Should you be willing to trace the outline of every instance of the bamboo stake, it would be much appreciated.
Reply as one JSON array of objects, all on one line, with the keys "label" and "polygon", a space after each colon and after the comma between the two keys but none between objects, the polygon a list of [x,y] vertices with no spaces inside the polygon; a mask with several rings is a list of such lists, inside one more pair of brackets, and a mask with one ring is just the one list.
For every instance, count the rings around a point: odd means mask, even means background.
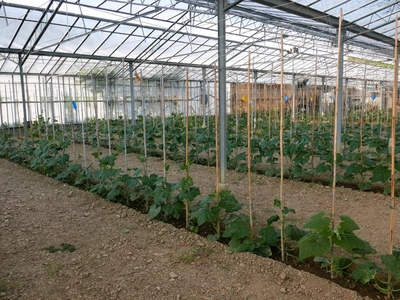
[{"label": "bamboo stake", "polygon": [[[312,123],[311,142],[311,168],[314,172],[314,149],[315,143],[314,145],[315,117],[315,108],[317,97],[317,63],[318,51],[316,51],[315,66],[315,74],[314,87],[314,91],[312,107]],[[312,183],[314,183],[314,175],[312,175]]]},{"label": "bamboo stake", "polygon": [[[94,108],[95,112],[96,132],[96,136],[97,152],[99,152],[100,145],[99,136],[99,124],[98,119],[99,121],[99,117],[98,113],[99,113],[97,97],[96,84],[95,80],[96,80],[93,75],[94,74],[91,74],[92,88],[93,92]],[[80,87],[82,90],[82,83],[80,79]],[[82,96],[82,93],[81,94]]]},{"label": "bamboo stake", "polygon": [[[61,92],[59,77],[57,77],[57,82],[58,94],[59,106],[58,104],[59,110],[59,115],[58,119],[59,123],[59,127],[62,133],[61,136],[62,142],[64,142],[64,125],[63,114],[62,97],[63,99]],[[65,104],[64,107],[65,109]]]},{"label": "bamboo stake", "polygon": [[272,64],[271,76],[270,89],[270,98],[268,108],[268,120],[269,124],[268,129],[268,134],[270,140],[271,138],[271,108],[273,96],[273,87],[272,80],[273,62]]},{"label": "bamboo stake", "polygon": [[[26,92],[25,90],[26,96],[27,114],[27,121],[31,122],[30,123],[29,130],[27,127],[27,131],[28,129],[31,136],[32,134],[33,126],[32,121],[33,119],[31,109],[31,103],[29,94],[29,90],[28,77],[29,76],[25,75],[25,86]],[[0,125],[1,127],[1,123]]]},{"label": "bamboo stake", "polygon": [[363,91],[361,108],[360,119],[360,145],[359,152],[362,152],[363,135],[364,117],[364,107],[366,104],[366,64],[365,62],[364,71],[364,80]]},{"label": "bamboo stake", "polygon": [[166,144],[165,125],[165,107],[164,88],[164,77],[163,68],[162,66],[161,85],[161,110],[162,130],[162,135],[163,155],[163,159],[164,169],[163,167],[164,177],[166,181]]},{"label": "bamboo stake", "polygon": [[266,110],[267,102],[267,85],[268,84],[264,83],[263,90],[263,97],[264,99],[262,109],[263,114],[265,117],[266,113],[267,109]]},{"label": "bamboo stake", "polygon": [[[74,132],[75,121],[77,124],[78,120],[77,107],[75,108],[72,104],[72,109],[71,110],[72,116],[71,125],[72,143],[72,147],[73,151],[74,161],[78,160],[77,159],[75,147],[75,130]],[[70,82],[70,78],[68,78],[68,89],[69,95],[72,99],[71,87]],[[74,97],[75,98],[75,102],[77,105],[76,98],[77,97]],[[64,77],[63,79],[63,85],[64,83]],[[71,105],[72,103],[72,101],[71,100]],[[83,120],[82,121],[83,123]]]},{"label": "bamboo stake", "polygon": [[284,92],[283,88],[284,64],[284,60],[283,37],[283,33],[281,32],[280,42],[281,44],[281,68],[280,91],[280,112],[281,110],[280,117],[280,219],[281,241],[281,260],[283,261],[285,260],[284,241],[284,218],[283,209],[284,205],[283,200],[283,190],[284,168],[283,138],[284,104]]},{"label": "bamboo stake", "polygon": [[393,254],[394,223],[395,203],[395,151],[395,132],[396,128],[397,108],[397,100],[398,90],[397,92],[398,84],[398,17],[396,14],[396,31],[395,36],[394,63],[394,82],[393,86],[392,109],[391,137],[391,194],[390,217],[390,231],[389,250],[389,254]]},{"label": "bamboo stake", "polygon": [[147,144],[146,125],[146,117],[145,102],[143,90],[143,82],[142,71],[140,71],[140,92],[142,100],[142,110],[143,134],[144,152],[144,158],[146,161],[145,175],[147,175]]},{"label": "bamboo stake", "polygon": [[236,109],[235,114],[236,112],[235,119],[235,131],[236,137],[238,136],[239,126],[239,108],[238,110],[239,103],[237,93],[238,95],[238,79],[235,85],[236,95],[235,99]]},{"label": "bamboo stake", "polygon": [[4,123],[3,122],[3,115],[2,106],[2,102],[1,93],[0,96],[0,128],[2,128]]},{"label": "bamboo stake", "polygon": [[[220,180],[219,175],[219,158],[218,154],[219,150],[218,133],[218,101],[217,80],[217,68],[215,64],[214,65],[214,96],[215,116],[215,144],[216,164],[216,194],[219,199],[219,184]],[[217,232],[219,235],[221,230],[220,221],[220,216],[218,216],[217,223]]]},{"label": "bamboo stake", "polygon": [[110,104],[109,99],[109,95],[108,78],[107,69],[106,67],[105,82],[105,91],[106,103],[106,107],[105,111],[106,111],[107,124],[107,128],[108,146],[108,151],[110,157],[112,153],[111,150],[111,137],[110,118],[110,113],[111,109],[109,108]]},{"label": "bamboo stake", "polygon": [[[186,174],[186,178],[190,177],[189,176],[189,172],[188,166],[189,162],[188,157],[189,148],[188,150],[189,144],[189,94],[189,81],[188,76],[189,78],[188,71],[188,67],[186,70],[186,118],[185,122],[186,126],[186,144],[185,148],[186,148],[185,154]],[[187,198],[185,202],[186,218],[186,229],[189,229],[189,203]]]},{"label": "bamboo stake", "polygon": [[[338,68],[337,70],[336,87],[335,107],[334,116],[334,133],[333,140],[334,138],[333,155],[333,169],[332,192],[331,215],[331,230],[333,233],[335,226],[335,212],[336,190],[336,184],[337,162],[337,139],[338,131],[337,133],[338,111],[338,106],[339,88],[339,84],[341,84],[339,81],[339,68],[340,64],[339,61],[341,58],[341,48],[340,46],[342,41],[341,30],[342,23],[343,17],[343,12],[340,8],[339,24],[338,33],[338,54],[337,58],[338,62],[337,64]],[[334,254],[332,235],[330,238],[330,258],[331,262],[333,262]],[[331,278],[335,277],[334,276],[333,267],[333,263],[331,265]]]},{"label": "bamboo stake", "polygon": [[[392,108],[391,136],[391,174],[391,194],[390,217],[390,221],[389,244],[389,255],[393,254],[394,227],[395,200],[395,177],[394,179],[395,171],[395,135],[397,112],[397,106],[398,90],[397,92],[398,84],[398,17],[396,14],[395,25],[395,35],[394,58],[394,81],[393,85]],[[391,296],[392,286],[392,273],[390,270],[388,273],[388,290],[387,294],[388,298]]]},{"label": "bamboo stake", "polygon": [[124,134],[124,159],[125,169],[126,173],[128,171],[127,152],[127,103],[125,97],[125,77],[124,79],[125,73],[125,68],[124,57],[122,60],[122,92],[123,110],[123,114]]},{"label": "bamboo stake", "polygon": [[[87,156],[86,152],[85,135],[84,117],[83,106],[83,100],[82,85],[80,80],[79,80],[80,83],[79,86],[80,91],[81,115],[82,128],[81,126],[82,133],[82,137],[83,153],[84,163],[85,169],[86,171],[87,165]],[[75,98],[77,101],[77,91],[75,83],[74,85],[74,90]],[[87,101],[87,97],[85,100]],[[80,77],[78,78],[80,79]]]},{"label": "bamboo stake", "polygon": [[250,225],[250,238],[253,238],[253,228],[252,197],[251,174],[251,137],[252,133],[251,122],[251,109],[250,98],[251,96],[250,69],[251,64],[250,59],[250,50],[248,53],[248,74],[247,97],[247,138],[248,142],[247,153],[248,175],[248,183],[249,203]]}]

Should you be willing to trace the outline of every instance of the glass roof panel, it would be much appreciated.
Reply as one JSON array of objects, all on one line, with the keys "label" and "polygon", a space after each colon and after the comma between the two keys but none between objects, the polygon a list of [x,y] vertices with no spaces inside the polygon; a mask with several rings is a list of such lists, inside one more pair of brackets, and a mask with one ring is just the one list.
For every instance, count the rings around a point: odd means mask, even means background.
[{"label": "glass roof panel", "polygon": [[9,22],[8,25],[5,19],[0,19],[0,47],[8,47],[10,43],[18,29],[21,23],[21,21],[17,21]]},{"label": "glass roof panel", "polygon": [[[83,0],[63,3],[47,29],[45,25],[60,2],[56,0],[30,41],[27,40],[50,1],[27,0],[8,0],[0,9],[0,53],[18,53],[27,42],[27,50],[32,50],[24,69],[30,72],[57,73],[91,72],[107,68],[119,72],[120,62],[111,62],[106,60],[128,60],[141,63],[141,68],[148,67],[147,75],[156,77],[161,68],[157,64],[175,64],[182,67],[193,65],[211,67],[217,60],[217,22],[215,0],[143,0],[139,1],[113,0]],[[261,78],[267,79],[260,73],[273,71],[280,72],[280,35],[284,35],[285,68],[291,69],[298,74],[314,74],[317,70],[320,76],[335,76],[336,71],[337,41],[335,26],[327,24],[326,19],[337,17],[341,8],[348,23],[345,48],[345,71],[348,76],[360,76],[363,72],[366,59],[373,78],[385,78],[387,70],[376,62],[392,57],[392,47],[388,41],[380,41],[363,36],[363,31],[383,34],[389,37],[394,35],[394,16],[400,9],[398,1],[373,0],[340,0],[336,2],[325,0],[244,0],[226,13],[227,70],[242,68],[242,77],[246,79],[247,57],[250,50],[253,68],[259,69]],[[298,10],[288,14],[286,5],[301,5]],[[319,19],[305,13],[315,10],[324,17]],[[194,78],[202,79],[201,71],[192,69]],[[181,69],[171,67],[177,77],[182,75]],[[77,67],[74,63],[80,56],[85,58],[80,60]],[[9,67],[4,60],[1,70]],[[39,52],[48,58],[36,57]],[[90,55],[96,55],[96,59],[90,60]],[[57,56],[72,58],[60,60]],[[14,42],[7,48],[15,36]]]},{"label": "glass roof panel", "polygon": [[13,48],[22,48],[29,39],[28,39],[30,35],[33,31],[35,27],[36,23],[28,21],[26,21],[22,23],[22,25],[17,33],[16,32],[15,38],[11,46]]}]

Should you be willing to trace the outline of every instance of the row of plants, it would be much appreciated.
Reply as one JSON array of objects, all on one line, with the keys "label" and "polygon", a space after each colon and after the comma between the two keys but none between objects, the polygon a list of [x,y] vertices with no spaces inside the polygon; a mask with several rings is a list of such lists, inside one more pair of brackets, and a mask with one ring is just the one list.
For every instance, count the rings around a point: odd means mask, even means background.
[{"label": "row of plants", "polygon": [[[0,157],[8,159],[45,175],[100,195],[108,200],[137,208],[146,213],[149,219],[159,219],[165,221],[179,220],[194,232],[209,231],[207,238],[214,241],[221,240],[227,243],[231,252],[248,251],[267,258],[283,251],[286,257],[295,256],[300,263],[310,258],[321,263],[321,265],[336,276],[348,276],[364,284],[371,283],[380,291],[394,297],[399,290],[400,272],[400,250],[381,256],[381,267],[369,259],[368,255],[377,253],[368,242],[358,237],[355,232],[360,228],[348,215],[340,215],[340,223],[332,229],[330,225],[332,220],[323,212],[313,215],[301,229],[292,224],[288,224],[281,233],[280,226],[280,213],[269,216],[266,224],[256,224],[257,232],[253,232],[250,222],[250,216],[243,211],[243,206],[230,191],[224,190],[203,196],[190,175],[190,165],[182,164],[180,169],[186,173],[176,184],[168,181],[169,166],[165,165],[166,177],[147,173],[145,167],[124,171],[115,165],[117,152],[104,156],[98,151],[92,152],[95,162],[85,166],[74,162],[66,152],[71,140],[58,130],[56,139],[46,139],[16,140],[5,131],[0,131]],[[284,217],[288,214],[296,212],[292,209],[283,206],[282,211]],[[280,200],[274,200],[275,211],[281,208]],[[279,242],[282,237],[285,242],[283,250]],[[146,157],[141,157],[143,163],[146,163]]]},{"label": "row of plants", "polygon": [[[183,115],[173,115],[165,118],[165,145],[162,141],[163,129],[161,118],[139,117],[135,125],[121,118],[114,120],[91,120],[84,124],[84,134],[80,129],[70,132],[75,141],[120,150],[125,149],[129,152],[144,153],[144,144],[148,155],[159,155],[164,147],[169,158],[182,162],[184,160],[186,133]],[[354,186],[362,190],[377,188],[385,193],[390,193],[390,168],[389,127],[380,123],[354,122],[354,125],[342,126],[342,151],[337,157],[337,182]],[[290,115],[286,113],[284,127],[284,155],[285,165],[284,174],[286,178],[324,182],[329,183],[332,177],[333,167],[333,145],[331,116],[319,116],[313,119],[302,117],[294,124],[290,119]],[[257,114],[257,126],[251,137],[251,164],[254,171],[270,176],[280,176],[279,149],[279,133],[276,116],[280,112]],[[215,131],[214,120],[209,117],[204,125],[200,117],[190,116],[189,121],[189,158],[192,162],[215,166]],[[227,115],[227,140],[226,147],[228,168],[240,171],[247,171],[246,156],[247,143],[246,116]],[[42,121],[34,122],[30,132],[32,137],[43,136],[52,131],[47,128],[54,126]],[[396,154],[400,153],[400,145],[398,141],[394,150]],[[360,116],[357,111],[350,119],[359,120]],[[396,186],[399,186],[400,178],[396,178]],[[400,171],[400,164],[395,164],[396,169]],[[396,130],[400,130],[399,123]],[[368,113],[364,118],[368,119]]]}]

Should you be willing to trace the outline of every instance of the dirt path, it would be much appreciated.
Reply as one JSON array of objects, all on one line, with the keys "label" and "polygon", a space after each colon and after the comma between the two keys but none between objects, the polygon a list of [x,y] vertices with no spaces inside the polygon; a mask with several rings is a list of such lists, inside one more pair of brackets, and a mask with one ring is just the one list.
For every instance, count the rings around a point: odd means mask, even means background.
[{"label": "dirt path", "polygon": [[[246,253],[229,254],[225,245],[209,242],[195,234],[155,221],[147,221],[146,216],[117,204],[111,203],[91,194],[38,174],[0,158],[0,265],[0,299],[205,299],[334,299],[338,300],[363,299],[355,293],[313,275],[297,270],[275,261]],[[387,249],[388,197],[340,189],[338,195],[338,208],[341,213],[349,213],[362,228],[360,235],[368,240],[379,252]],[[286,182],[285,198],[287,206],[295,208],[297,212],[291,222],[302,225],[310,215],[329,208],[330,188],[296,182]],[[254,175],[255,209],[262,220],[272,213],[272,200],[278,196],[277,180]],[[204,194],[213,191],[213,169],[201,166],[193,166],[190,171],[196,183]],[[229,172],[230,187],[240,200],[246,202],[246,175]],[[60,247],[61,243],[73,244],[78,250],[72,252],[62,252],[50,253],[42,249],[49,246]],[[157,158],[149,158],[149,172],[162,173],[162,161]],[[171,163],[170,181],[181,177],[177,167]],[[134,156],[129,156],[130,167],[136,164]]]}]

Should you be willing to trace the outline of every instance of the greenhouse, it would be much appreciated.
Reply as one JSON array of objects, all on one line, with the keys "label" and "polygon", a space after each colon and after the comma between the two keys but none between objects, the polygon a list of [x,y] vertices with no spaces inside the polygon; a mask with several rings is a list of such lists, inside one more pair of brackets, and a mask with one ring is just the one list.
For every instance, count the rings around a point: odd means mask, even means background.
[{"label": "greenhouse", "polygon": [[[0,252],[6,268],[0,271],[0,299],[11,299],[284,299],[362,299],[382,297],[400,298],[400,245],[397,201],[400,194],[399,156],[398,19],[400,2],[396,0],[239,0],[8,0],[0,3],[0,178],[4,184],[0,196],[0,225],[4,230],[4,242]],[[321,268],[329,281],[318,277],[308,281],[302,272],[318,273]],[[26,252],[26,270],[16,262],[19,254]],[[209,273],[216,285],[204,278],[195,283],[197,274]],[[108,225],[114,236],[100,231]],[[209,261],[211,256],[219,267],[217,272]],[[82,229],[88,227],[93,233],[86,236]],[[39,278],[35,285],[27,278]],[[129,246],[136,238],[139,246]],[[274,282],[268,288],[261,282]],[[332,287],[330,280],[343,287]],[[72,278],[79,279],[75,287]]]}]

